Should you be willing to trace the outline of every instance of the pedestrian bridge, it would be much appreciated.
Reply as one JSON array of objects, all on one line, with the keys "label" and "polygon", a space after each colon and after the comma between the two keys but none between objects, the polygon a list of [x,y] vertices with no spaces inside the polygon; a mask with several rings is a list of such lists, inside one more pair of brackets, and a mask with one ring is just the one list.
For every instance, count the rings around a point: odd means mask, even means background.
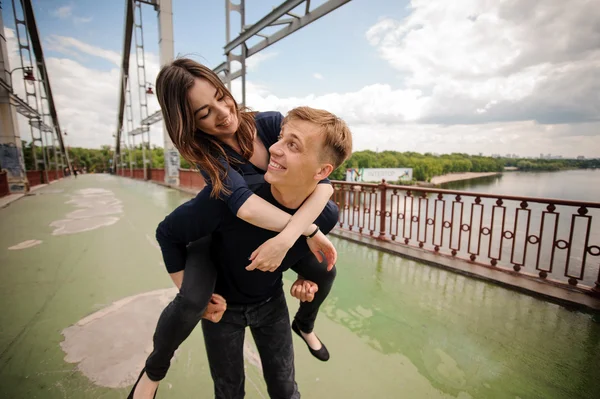
[{"label": "pedestrian bridge", "polygon": [[[298,384],[304,398],[600,398],[600,315],[567,308],[482,281],[333,237],[339,254],[337,280],[314,329],[327,345],[333,357],[324,364],[311,357],[304,344],[294,335]],[[190,198],[190,194],[144,181],[110,175],[83,175],[36,187],[29,194],[0,209],[0,296],[2,307],[0,314],[0,374],[1,398],[125,398],[151,348],[151,338],[159,313],[176,292],[164,267],[154,233],[157,224],[174,208]],[[212,385],[199,327],[177,352],[171,370],[159,389],[158,398],[211,397]],[[259,357],[250,338],[245,348],[247,398],[267,398]],[[287,298],[291,313],[297,309],[295,299]],[[285,281],[288,287],[295,277],[288,271]]]}]

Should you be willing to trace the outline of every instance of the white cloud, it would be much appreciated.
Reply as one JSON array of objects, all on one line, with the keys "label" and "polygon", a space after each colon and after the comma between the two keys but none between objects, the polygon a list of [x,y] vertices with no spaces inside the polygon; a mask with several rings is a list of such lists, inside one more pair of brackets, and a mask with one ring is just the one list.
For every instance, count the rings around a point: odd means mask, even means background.
[{"label": "white cloud", "polygon": [[63,6],[51,12],[52,15],[57,17],[61,19],[65,19],[71,16],[72,14],[72,7],[70,6]]},{"label": "white cloud", "polygon": [[75,17],[74,16],[73,21],[75,24],[82,24],[91,22],[94,19],[91,17]]},{"label": "white cloud", "polygon": [[[428,101],[419,90],[393,90],[387,85],[372,85],[355,92],[341,93],[332,93],[320,96],[311,95],[303,97],[287,98],[279,98],[271,93],[266,86],[257,86],[247,81],[247,103],[252,109],[261,111],[274,110],[284,113],[297,106],[306,105],[331,111],[345,120],[353,131],[355,151],[369,149],[444,153],[459,152],[475,154],[482,152],[487,155],[494,153],[515,153],[525,156],[539,156],[539,152],[576,156],[581,155],[592,157],[600,155],[600,141],[598,137],[600,130],[600,123],[595,122],[572,124],[540,124],[533,121],[524,121],[443,125],[430,123],[426,124],[418,122],[424,108],[422,103]],[[237,79],[232,86],[232,92],[237,99],[241,98],[241,83]]]},{"label": "white cloud", "polygon": [[383,59],[403,74],[406,87],[420,89],[429,94],[423,105],[421,122],[446,124],[536,120],[541,123],[575,123],[600,120],[600,99],[597,92],[600,82],[600,30],[597,22],[600,18],[600,7],[595,7],[590,0],[572,0],[567,9],[562,2],[553,0],[530,2],[479,0],[434,1],[412,0],[410,15],[401,21],[383,19],[367,31],[366,37]]},{"label": "white cloud", "polygon": [[68,37],[56,35],[50,35],[44,44],[48,49],[68,54],[72,56],[81,56],[83,54],[91,55],[97,57],[103,58],[118,66],[121,64],[121,54],[82,42],[72,37]]},{"label": "white cloud", "polygon": [[313,76],[315,79],[322,80],[324,79],[323,75],[322,75],[319,73],[314,73]]},{"label": "white cloud", "polygon": [[[247,102],[251,107],[264,110],[269,109],[284,112],[296,106],[305,105],[310,105],[317,108],[323,108],[344,117],[347,122],[355,124],[365,124],[370,125],[375,123],[386,124],[413,121],[419,118],[422,99],[420,90],[394,90],[388,85],[378,84],[367,86],[355,92],[343,93],[331,93],[320,96],[311,95],[304,97],[279,98],[270,93],[266,87],[262,86],[257,89],[250,81],[247,85]],[[233,86],[234,95],[240,99],[239,84]]]},{"label": "white cloud", "polygon": [[260,52],[255,54],[246,60],[246,64],[247,70],[251,72],[257,70],[258,66],[264,62],[277,56],[279,54],[276,52]]},{"label": "white cloud", "polygon": [[94,19],[91,17],[83,17],[77,16],[73,14],[73,8],[71,5],[67,5],[58,8],[58,9],[51,11],[51,15],[60,19],[71,19],[74,24],[82,24],[91,22]]}]

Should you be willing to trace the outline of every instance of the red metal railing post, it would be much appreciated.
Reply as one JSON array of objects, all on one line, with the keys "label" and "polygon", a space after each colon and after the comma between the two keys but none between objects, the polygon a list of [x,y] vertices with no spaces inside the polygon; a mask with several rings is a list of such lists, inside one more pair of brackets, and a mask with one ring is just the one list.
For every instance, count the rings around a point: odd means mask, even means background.
[{"label": "red metal railing post", "polygon": [[600,268],[599,268],[597,280],[596,279],[595,285],[592,289],[592,290],[596,295],[600,296]]},{"label": "red metal railing post", "polygon": [[387,198],[387,185],[384,178],[378,186],[380,193],[380,232],[377,239],[387,241],[386,234],[386,220]]}]

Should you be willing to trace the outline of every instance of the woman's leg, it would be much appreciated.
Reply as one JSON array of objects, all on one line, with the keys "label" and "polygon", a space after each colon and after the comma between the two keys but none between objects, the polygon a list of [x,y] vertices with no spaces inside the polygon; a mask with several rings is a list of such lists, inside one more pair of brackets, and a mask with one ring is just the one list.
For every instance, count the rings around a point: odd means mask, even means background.
[{"label": "woman's leg", "polygon": [[149,378],[154,381],[162,380],[166,374],[175,351],[190,334],[201,319],[213,293],[216,279],[216,269],[209,256],[211,240],[209,236],[198,241],[189,246],[183,280],[181,289],[174,299],[163,311],[158,321],[154,337],[154,349],[146,361],[146,372]]},{"label": "woman's leg", "polygon": [[336,275],[336,269],[335,265],[331,271],[327,271],[327,261],[319,262],[312,253],[303,258],[290,268],[303,278],[312,281],[318,285],[318,289],[312,302],[301,302],[299,309],[295,316],[294,320],[302,332],[309,334],[313,331],[316,318],[321,305],[327,297],[333,285]]}]

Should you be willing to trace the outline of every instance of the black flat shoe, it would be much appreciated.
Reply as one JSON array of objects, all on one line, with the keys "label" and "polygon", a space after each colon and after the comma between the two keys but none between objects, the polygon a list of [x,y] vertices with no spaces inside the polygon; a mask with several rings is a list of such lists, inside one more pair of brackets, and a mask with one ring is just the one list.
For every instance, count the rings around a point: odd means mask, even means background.
[{"label": "black flat shoe", "polygon": [[322,361],[327,361],[330,357],[328,350],[322,342],[317,336],[317,338],[321,344],[321,348],[318,350],[313,350],[308,343],[303,337],[299,328],[295,320],[291,324],[292,329],[306,344],[311,354],[318,359]]},{"label": "black flat shoe", "polygon": [[[145,372],[145,367],[144,367],[141,372],[137,380],[133,386],[128,396],[127,395],[127,399],[133,399],[135,390],[137,386]],[[158,392],[158,386],[156,391],[153,397],[154,398],[156,398],[157,390]]]}]

